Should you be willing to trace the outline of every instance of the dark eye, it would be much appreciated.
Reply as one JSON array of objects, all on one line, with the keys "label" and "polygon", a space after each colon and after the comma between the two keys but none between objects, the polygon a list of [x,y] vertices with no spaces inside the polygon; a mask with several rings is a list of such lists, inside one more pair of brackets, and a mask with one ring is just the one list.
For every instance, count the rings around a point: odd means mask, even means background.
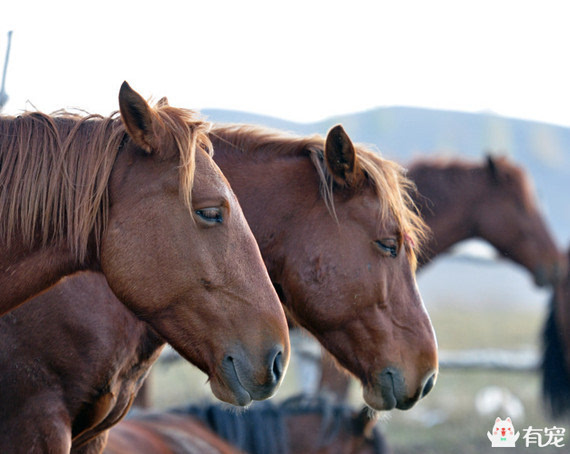
[{"label": "dark eye", "polygon": [[396,258],[398,254],[398,243],[396,239],[390,238],[380,240],[376,240],[375,243],[382,253],[393,258]]},{"label": "dark eye", "polygon": [[209,207],[207,208],[199,209],[194,212],[203,220],[209,223],[223,223],[223,218],[222,209],[219,207]]}]

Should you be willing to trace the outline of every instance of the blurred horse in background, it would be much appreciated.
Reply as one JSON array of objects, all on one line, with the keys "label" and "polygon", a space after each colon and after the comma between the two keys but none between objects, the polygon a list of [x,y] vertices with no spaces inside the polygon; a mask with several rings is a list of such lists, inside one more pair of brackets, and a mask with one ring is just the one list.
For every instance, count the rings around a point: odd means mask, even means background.
[{"label": "blurred horse in background", "polygon": [[245,454],[243,451],[227,442],[205,426],[202,422],[191,416],[164,412],[160,413],[137,414],[124,420],[108,432],[108,440],[103,452],[108,454]]},{"label": "blurred horse in background", "polygon": [[[553,417],[570,417],[570,268],[564,280],[555,287],[550,303],[549,312],[543,332],[543,341],[544,345],[543,360],[541,365],[543,394],[546,401],[547,408]],[[567,253],[567,257],[570,263],[570,248]]]},{"label": "blurred horse in background", "polygon": [[[218,405],[195,405],[166,412],[136,412],[110,431],[105,454],[122,454],[129,445],[123,440],[136,438],[138,443],[146,439],[164,439],[166,444],[177,446],[168,451],[156,451],[174,454],[197,452],[181,445],[180,440],[196,439],[195,430],[196,420],[202,423],[241,452],[252,454],[287,454],[292,453],[317,454],[386,454],[390,452],[383,437],[375,426],[377,416],[367,407],[358,413],[346,405],[336,404],[323,397],[294,396],[279,404],[268,402],[253,405],[244,412],[231,411]],[[194,440],[193,447],[199,443]],[[122,444],[123,450],[118,449]]]},{"label": "blurred horse in background", "polygon": [[425,159],[411,163],[407,176],[416,184],[418,196],[414,200],[432,233],[420,259],[420,267],[456,243],[471,238],[480,238],[491,244],[500,254],[527,269],[533,276],[536,284],[540,286],[551,285],[560,280],[564,272],[564,260],[549,230],[540,210],[530,176],[520,167],[503,157],[497,158],[488,156],[485,163],[480,164],[464,160]]}]

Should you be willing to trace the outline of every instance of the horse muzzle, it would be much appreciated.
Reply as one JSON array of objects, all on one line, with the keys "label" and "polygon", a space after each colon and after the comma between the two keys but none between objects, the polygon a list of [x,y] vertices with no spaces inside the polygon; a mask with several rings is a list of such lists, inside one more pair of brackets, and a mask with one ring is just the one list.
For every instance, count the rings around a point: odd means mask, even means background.
[{"label": "horse muzzle", "polygon": [[[263,400],[272,396],[277,390],[284,375],[286,362],[283,346],[275,345],[264,354],[258,364],[252,364],[248,356],[240,349],[235,349],[231,354],[227,354],[222,361],[221,367],[222,377],[227,392],[219,393],[212,382],[212,388],[217,397],[232,404],[240,406],[248,406],[252,400]],[[230,393],[231,399],[227,398]]]},{"label": "horse muzzle", "polygon": [[391,410],[395,408],[402,410],[407,410],[414,406],[418,401],[429,393],[435,384],[437,375],[437,371],[431,370],[423,376],[417,389],[409,390],[403,373],[399,369],[392,367],[386,367],[378,376],[374,387],[366,387],[364,391],[364,399],[369,406],[377,410]]}]

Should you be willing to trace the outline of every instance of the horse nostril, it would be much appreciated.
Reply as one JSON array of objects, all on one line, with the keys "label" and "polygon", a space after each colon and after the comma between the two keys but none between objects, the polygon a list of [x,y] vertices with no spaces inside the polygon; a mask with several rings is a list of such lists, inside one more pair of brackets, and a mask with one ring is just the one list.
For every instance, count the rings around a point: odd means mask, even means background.
[{"label": "horse nostril", "polygon": [[425,397],[431,390],[433,387],[435,383],[435,379],[436,375],[434,372],[428,379],[425,384],[421,393],[421,398]]},{"label": "horse nostril", "polygon": [[274,380],[277,384],[280,381],[283,375],[284,368],[283,359],[282,349],[279,349],[275,355],[273,359],[272,368],[272,372]]}]

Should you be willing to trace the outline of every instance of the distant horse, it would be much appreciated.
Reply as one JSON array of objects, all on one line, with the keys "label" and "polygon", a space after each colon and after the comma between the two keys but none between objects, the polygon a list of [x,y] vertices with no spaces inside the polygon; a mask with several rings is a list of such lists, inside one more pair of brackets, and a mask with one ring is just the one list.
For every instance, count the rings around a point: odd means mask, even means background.
[{"label": "distant horse", "polygon": [[[526,268],[533,276],[538,285],[552,284],[559,280],[564,269],[564,261],[540,212],[529,175],[521,168],[505,158],[495,158],[488,156],[483,164],[462,160],[424,159],[411,163],[407,175],[416,185],[417,192],[413,193],[414,201],[432,232],[419,257],[419,264],[422,268],[432,259],[460,241],[471,238],[478,237],[488,242],[504,256]],[[338,395],[342,400],[348,392],[349,377],[337,372],[334,364],[325,359],[322,363],[321,387]]]},{"label": "distant horse", "polygon": [[[255,404],[245,412],[233,412],[216,405],[192,406],[160,413],[136,413],[109,431],[108,445],[104,452],[108,454],[119,454],[126,451],[117,449],[122,444],[125,448],[129,445],[123,441],[128,437],[132,439],[159,439],[176,440],[176,434],[193,434],[196,420],[200,421],[215,433],[240,450],[250,454],[287,454],[292,453],[317,454],[386,454],[390,452],[382,435],[375,426],[376,418],[369,408],[358,412],[345,405],[335,404],[322,397],[295,396],[280,404],[264,402],[259,405]],[[174,454],[193,452],[186,446],[163,451]],[[184,425],[188,425],[189,429],[184,431]],[[144,433],[151,433],[151,437]]]},{"label": "distant horse", "polygon": [[[365,400],[376,409],[409,408],[432,389],[437,368],[437,355],[434,333],[416,288],[414,274],[415,250],[423,234],[421,221],[408,205],[408,184],[397,166],[353,145],[341,128],[332,129],[327,138],[293,138],[270,131],[245,128],[214,128],[218,163],[226,169],[236,192],[241,194],[267,263],[289,313],[323,342],[347,368],[358,376],[365,386]],[[24,338],[18,357],[25,357],[37,368],[48,367],[54,377],[40,381],[42,387],[29,376],[21,373],[8,357],[2,360],[0,369],[12,369],[5,377],[13,383],[10,393],[0,397],[0,406],[22,405],[30,396],[30,411],[42,415],[41,407],[31,396],[37,393],[61,400],[56,406],[52,399],[48,405],[64,409],[60,413],[75,448],[100,443],[105,430],[122,417],[163,341],[152,330],[136,327],[141,323],[126,310],[120,318],[110,310],[105,321],[105,310],[93,311],[100,304],[95,299],[110,301],[114,298],[110,290],[96,287],[104,285],[102,279],[84,273],[66,279],[40,297],[41,313],[34,316],[35,308],[22,307],[16,323],[6,322],[0,334],[10,346],[15,338]],[[25,432],[16,419],[11,433],[6,430],[7,440]],[[77,355],[69,353],[69,361],[51,359],[72,348],[80,349]],[[51,381],[57,381],[68,391],[52,393]],[[79,345],[71,347],[68,329],[75,330]],[[207,343],[205,335],[202,342],[196,342],[195,347],[217,348]],[[38,325],[26,326],[27,320],[41,320],[41,333]],[[255,382],[244,380],[240,369],[240,383],[252,387]],[[213,333],[226,326],[213,324],[208,325]],[[85,405],[73,408],[67,404],[81,401]],[[276,363],[275,375],[281,373],[280,363]],[[220,310],[213,320],[223,316],[226,311]],[[16,385],[23,390],[16,399]],[[69,304],[77,304],[76,310],[68,310]],[[77,395],[70,402],[65,395]],[[108,343],[116,347],[101,348]],[[243,318],[235,316],[235,324]],[[91,385],[84,389],[82,381]]]},{"label": "distant horse", "polygon": [[143,417],[124,420],[109,432],[109,440],[103,453],[112,454],[245,454],[244,452],[228,443],[209,429],[201,422],[193,417],[171,413],[155,413]]},{"label": "distant horse", "polygon": [[484,164],[460,160],[442,160],[426,159],[410,164],[408,176],[415,182],[418,192],[415,202],[433,233],[420,258],[420,266],[462,240],[478,237],[488,242],[505,257],[519,264],[531,272],[537,285],[541,286],[554,283],[561,278],[563,271],[563,259],[537,205],[537,200],[530,177],[523,169],[503,157],[493,158],[489,156]]},{"label": "distant horse", "polygon": [[[543,361],[541,366],[543,383],[543,394],[546,400],[547,407],[553,417],[570,416],[570,270],[568,270],[565,279],[557,285],[550,303],[549,313],[543,333],[544,349]],[[570,249],[567,256],[570,263]]]}]

